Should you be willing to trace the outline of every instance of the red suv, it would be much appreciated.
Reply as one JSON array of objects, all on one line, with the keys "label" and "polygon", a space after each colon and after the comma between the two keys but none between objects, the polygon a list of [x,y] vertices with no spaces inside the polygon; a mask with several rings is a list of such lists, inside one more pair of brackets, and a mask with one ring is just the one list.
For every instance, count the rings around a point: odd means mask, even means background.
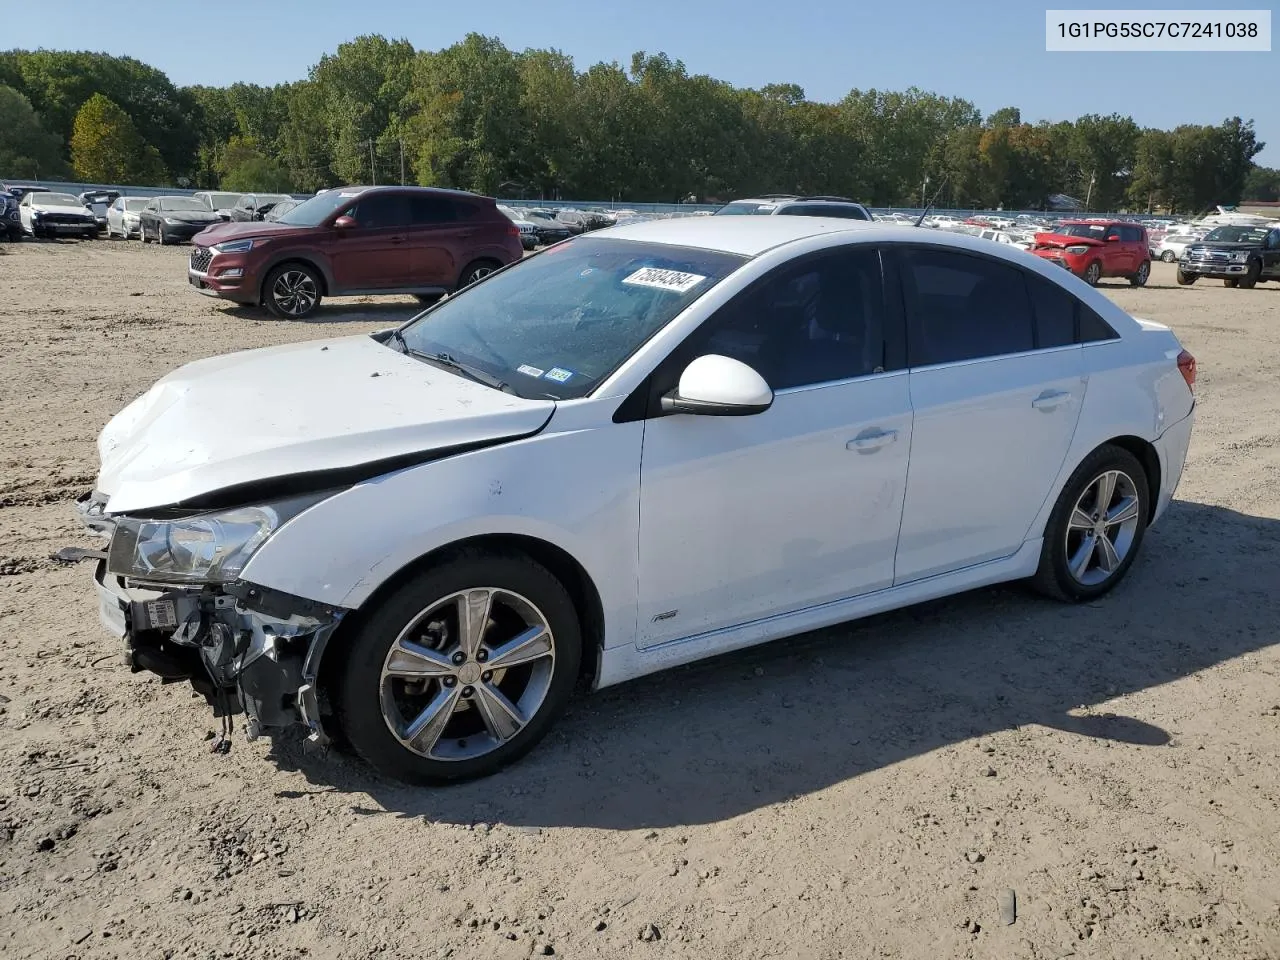
[{"label": "red suv", "polygon": [[200,293],[251,305],[265,305],[275,316],[295,320],[312,314],[324,296],[411,294],[426,302],[464,286],[523,256],[517,225],[499,211],[493,199],[466,192],[416,187],[341,187],[317,194],[274,221],[223,223],[206,228],[194,238],[189,264],[189,282]]},{"label": "red suv", "polygon": [[1140,225],[1123,221],[1075,220],[1060,222],[1053,232],[1037,233],[1031,252],[1068,269],[1093,286],[1103,277],[1124,277],[1134,286],[1144,286],[1150,275],[1150,248],[1146,229]]}]

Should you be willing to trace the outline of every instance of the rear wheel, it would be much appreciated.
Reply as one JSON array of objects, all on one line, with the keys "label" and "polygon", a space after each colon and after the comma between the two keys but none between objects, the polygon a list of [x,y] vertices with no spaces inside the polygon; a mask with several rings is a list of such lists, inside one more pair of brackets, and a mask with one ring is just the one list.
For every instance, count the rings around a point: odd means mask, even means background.
[{"label": "rear wheel", "polygon": [[1261,269],[1261,265],[1259,261],[1253,260],[1248,265],[1246,274],[1238,280],[1238,287],[1246,289],[1253,288],[1259,280]]},{"label": "rear wheel", "polygon": [[139,235],[142,243],[146,244],[150,242],[150,238],[148,234],[146,223],[144,221],[140,226],[140,231]]},{"label": "rear wheel", "polygon": [[1150,492],[1144,468],[1129,451],[1109,444],[1101,446],[1086,457],[1067,482],[1046,525],[1039,567],[1032,582],[1036,589],[1057,599],[1071,602],[1093,599],[1107,592],[1120,582],[1134,561],[1144,536],[1149,509]]},{"label": "rear wheel", "polygon": [[1149,278],[1150,272],[1150,262],[1144,260],[1136,273],[1128,278],[1131,285],[1135,287],[1140,287],[1145,286]]},{"label": "rear wheel", "polygon": [[467,551],[414,577],[381,603],[351,637],[345,661],[337,666],[334,694],[340,727],[355,751],[384,775],[413,783],[441,783],[490,775],[532,749],[566,705],[577,679],[582,640],[576,611],[565,588],[548,570],[523,555]]},{"label": "rear wheel", "polygon": [[1176,276],[1176,281],[1178,285],[1191,285],[1195,283],[1197,279],[1197,275],[1184,273],[1179,267]]},{"label": "rear wheel", "polygon": [[1101,278],[1101,267],[1099,261],[1094,261],[1089,264],[1084,273],[1083,278],[1090,286],[1096,286]]},{"label": "rear wheel", "polygon": [[500,264],[495,261],[486,259],[476,261],[468,265],[461,273],[457,289],[461,289],[482,279],[500,268]]},{"label": "rear wheel", "polygon": [[264,303],[272,314],[283,319],[301,319],[312,314],[321,302],[321,281],[314,269],[303,263],[288,263],[277,267],[268,274],[264,287]]}]

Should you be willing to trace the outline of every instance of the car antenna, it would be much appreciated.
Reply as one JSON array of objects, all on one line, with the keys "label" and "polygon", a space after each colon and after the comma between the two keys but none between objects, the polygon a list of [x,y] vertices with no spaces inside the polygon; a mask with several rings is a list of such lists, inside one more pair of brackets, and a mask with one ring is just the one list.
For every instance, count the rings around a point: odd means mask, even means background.
[{"label": "car antenna", "polygon": [[944,176],[933,196],[929,201],[924,210],[914,224],[915,227],[919,227],[928,214],[932,209],[942,190],[945,187],[949,174]]}]

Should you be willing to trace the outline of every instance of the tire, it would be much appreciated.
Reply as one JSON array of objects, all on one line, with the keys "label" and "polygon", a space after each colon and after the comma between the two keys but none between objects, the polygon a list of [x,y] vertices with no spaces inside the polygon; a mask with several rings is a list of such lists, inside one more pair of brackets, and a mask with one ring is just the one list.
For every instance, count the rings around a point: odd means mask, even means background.
[{"label": "tire", "polygon": [[159,245],[163,246],[169,244],[169,239],[162,226],[157,229],[157,237]]},{"label": "tire", "polygon": [[[490,775],[532,750],[563,710],[576,684],[582,653],[582,636],[576,609],[565,587],[545,568],[522,554],[464,550],[413,577],[383,601],[355,629],[334,672],[333,697],[340,729],[354,751],[383,775],[414,784],[451,783]],[[458,626],[459,598],[488,596],[486,609],[493,611],[479,635],[484,643],[463,654],[463,632]],[[539,624],[544,628],[531,645],[520,647],[530,659],[504,669],[484,666],[497,663],[501,650],[522,634],[532,636]],[[409,670],[429,663],[434,675],[422,681],[393,676],[393,652],[398,650],[399,668]],[[439,707],[440,725],[425,725],[411,748],[412,729],[427,716],[427,706]],[[434,654],[432,662],[403,651],[402,637],[408,634],[415,649]],[[504,710],[501,705],[515,706],[516,715]]]},{"label": "tire", "polygon": [[1224,278],[1223,283],[1224,287],[1231,288],[1236,288],[1240,283],[1239,279],[1235,278]]},{"label": "tire", "polygon": [[460,290],[481,279],[493,272],[501,268],[501,264],[491,259],[481,259],[468,264],[461,273],[456,289]]},{"label": "tire", "polygon": [[1099,261],[1093,261],[1087,266],[1082,278],[1091,286],[1096,286],[1101,278],[1101,267]]},{"label": "tire", "polygon": [[[1146,530],[1151,495],[1149,480],[1140,462],[1126,450],[1106,443],[1089,454],[1072,474],[1059,497],[1046,526],[1040,563],[1031,585],[1038,591],[1061,601],[1076,602],[1092,600],[1110,591],[1122,580],[1139,552]],[[1114,478],[1106,509],[1098,510],[1099,481],[1106,475]],[[1106,513],[1112,517],[1110,524],[1102,518]],[[1105,539],[1110,549],[1101,549]]]},{"label": "tire", "polygon": [[1170,250],[1165,250],[1161,255],[1160,259],[1166,263],[1172,263],[1176,261],[1178,257]]},{"label": "tire", "polygon": [[424,307],[436,304],[442,298],[442,294],[415,294],[414,298]]},{"label": "tire", "polygon": [[1134,287],[1142,287],[1146,285],[1150,275],[1150,262],[1145,259],[1140,266],[1138,272],[1128,278],[1130,285]]},{"label": "tire", "polygon": [[1178,285],[1193,285],[1198,278],[1196,275],[1186,274],[1179,268],[1176,275],[1176,281]]},{"label": "tire", "polygon": [[148,235],[146,226],[144,222],[140,227],[140,234],[139,234],[141,242],[145,245],[151,242]]},{"label": "tire", "polygon": [[278,318],[292,320],[302,319],[311,315],[320,305],[323,286],[319,275],[314,268],[305,263],[291,262],[276,267],[268,275],[263,286],[263,301],[269,311]]},{"label": "tire", "polygon": [[1252,289],[1259,280],[1261,269],[1261,263],[1257,260],[1251,260],[1248,265],[1246,274],[1238,279],[1238,284],[1239,288],[1248,289]]}]

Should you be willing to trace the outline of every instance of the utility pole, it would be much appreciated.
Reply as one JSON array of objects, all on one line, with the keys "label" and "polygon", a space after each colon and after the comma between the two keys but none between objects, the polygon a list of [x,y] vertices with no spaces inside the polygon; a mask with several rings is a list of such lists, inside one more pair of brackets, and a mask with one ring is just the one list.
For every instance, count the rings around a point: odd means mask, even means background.
[{"label": "utility pole", "polygon": [[400,155],[400,176],[401,186],[405,185],[404,149],[404,144],[403,139],[398,139]]},{"label": "utility pole", "polygon": [[374,142],[372,138],[368,142],[370,151],[371,171],[371,185],[376,185],[376,166],[374,148]]},{"label": "utility pole", "polygon": [[1090,209],[1090,205],[1092,190],[1095,184],[1096,178],[1096,171],[1092,172],[1088,187],[1085,204],[1085,210],[1087,213]]}]

